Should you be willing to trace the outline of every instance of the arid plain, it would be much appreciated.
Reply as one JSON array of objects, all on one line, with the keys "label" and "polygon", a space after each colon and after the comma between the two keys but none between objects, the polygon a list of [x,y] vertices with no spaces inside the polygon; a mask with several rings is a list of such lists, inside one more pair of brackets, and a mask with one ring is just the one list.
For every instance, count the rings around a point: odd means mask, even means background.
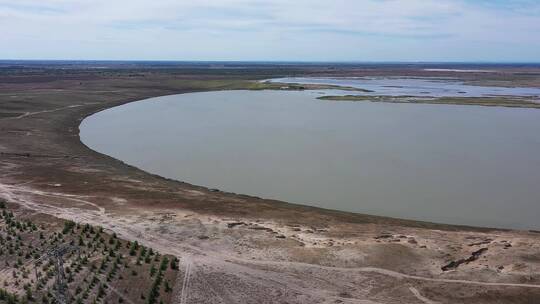
[{"label": "arid plain", "polygon": [[[334,211],[220,191],[152,175],[89,149],[80,142],[78,125],[84,118],[98,111],[129,102],[157,96],[212,90],[255,89],[309,89],[317,86],[284,86],[256,82],[263,79],[291,76],[389,76],[456,77],[468,83],[498,86],[540,86],[540,69],[526,66],[500,66],[493,72],[458,73],[451,71],[429,70],[417,65],[283,65],[232,64],[224,66],[177,64],[154,65],[111,63],[96,68],[90,65],[55,64],[6,65],[0,69],[0,196],[17,217],[43,223],[66,220],[105,228],[104,233],[115,235],[124,242],[135,241],[162,254],[180,259],[177,274],[166,274],[173,285],[169,295],[160,298],[166,303],[540,303],[540,235],[539,231],[520,231],[446,225]],[[23,285],[10,284],[16,255],[7,255],[9,263],[0,265],[0,282],[10,292],[25,295]],[[120,296],[129,303],[146,302],[137,292],[121,289],[122,283],[116,277],[108,284],[119,291],[104,297],[112,302]],[[122,280],[147,280],[131,276]]]}]

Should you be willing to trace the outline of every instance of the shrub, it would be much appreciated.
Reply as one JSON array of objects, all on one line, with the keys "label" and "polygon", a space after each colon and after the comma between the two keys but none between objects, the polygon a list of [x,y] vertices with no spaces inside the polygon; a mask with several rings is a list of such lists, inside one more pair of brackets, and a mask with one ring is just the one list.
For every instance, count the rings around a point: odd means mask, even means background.
[{"label": "shrub", "polygon": [[157,270],[155,266],[153,265],[152,264],[150,271],[150,276],[152,277],[156,274]]},{"label": "shrub", "polygon": [[73,229],[76,225],[76,223],[72,221],[68,221],[64,222],[64,227],[62,233],[63,234],[67,234],[68,232],[72,232]]},{"label": "shrub", "polygon": [[178,270],[179,269],[178,258],[174,257],[171,261],[170,266],[170,268],[174,270]]},{"label": "shrub", "polygon": [[165,292],[169,293],[170,291],[171,293],[172,289],[168,280],[167,282],[166,280],[165,285]]},{"label": "shrub", "polygon": [[100,284],[99,289],[98,287],[98,292],[97,297],[99,298],[103,298],[101,297],[105,296],[105,289],[103,285],[104,284]]}]

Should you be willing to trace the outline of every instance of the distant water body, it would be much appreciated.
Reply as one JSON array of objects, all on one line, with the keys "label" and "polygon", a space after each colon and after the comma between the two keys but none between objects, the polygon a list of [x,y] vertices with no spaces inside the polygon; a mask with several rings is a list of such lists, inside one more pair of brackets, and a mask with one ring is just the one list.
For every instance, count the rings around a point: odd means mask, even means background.
[{"label": "distant water body", "polygon": [[505,96],[525,96],[540,100],[540,88],[534,87],[504,87],[468,85],[456,80],[447,78],[414,78],[392,77],[368,77],[346,78],[299,78],[292,77],[286,78],[273,79],[269,81],[277,82],[307,84],[326,84],[353,87],[369,90],[373,92],[347,92],[347,94],[366,95],[403,96],[419,96],[426,97],[430,96],[437,97],[482,97]]},{"label": "distant water body", "polygon": [[102,111],[85,119],[81,126],[81,140],[91,148],[152,173],[212,188],[340,210],[446,223],[530,229],[540,229],[540,186],[540,110],[448,105],[419,105],[359,102],[334,102],[315,99],[321,94],[334,92],[309,91],[299,92],[275,91],[221,91],[177,95],[147,99]]}]

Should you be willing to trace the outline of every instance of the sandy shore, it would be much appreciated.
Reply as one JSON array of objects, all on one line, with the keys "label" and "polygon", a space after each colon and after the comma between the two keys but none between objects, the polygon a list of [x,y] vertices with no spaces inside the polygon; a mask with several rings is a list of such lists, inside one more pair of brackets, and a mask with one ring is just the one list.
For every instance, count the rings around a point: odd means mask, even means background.
[{"label": "sandy shore", "polygon": [[[100,225],[129,240],[135,240],[181,259],[183,280],[175,289],[176,303],[531,303],[540,297],[540,233],[528,231],[514,231],[435,224],[327,210],[216,191],[152,175],[90,150],[81,143],[78,136],[78,125],[83,118],[97,111],[128,102],[155,96],[205,90],[251,88],[246,79],[264,79],[270,76],[283,76],[283,71],[254,70],[233,73],[220,71],[178,72],[162,71],[116,71],[106,74],[75,71],[71,74],[9,75],[0,77],[0,100],[2,107],[0,142],[0,196],[35,211],[77,221]],[[392,70],[392,74],[412,72]],[[496,75],[491,81],[501,81]]]}]

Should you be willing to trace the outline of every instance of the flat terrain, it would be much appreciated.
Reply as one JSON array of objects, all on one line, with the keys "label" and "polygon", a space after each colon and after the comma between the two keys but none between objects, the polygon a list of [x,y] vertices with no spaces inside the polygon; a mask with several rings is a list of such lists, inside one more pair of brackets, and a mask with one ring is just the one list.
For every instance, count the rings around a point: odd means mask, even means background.
[{"label": "flat terrain", "polygon": [[322,100],[345,101],[365,101],[376,102],[399,103],[424,104],[438,104],[461,105],[492,106],[522,108],[529,108],[536,109],[540,108],[540,102],[528,98],[514,97],[426,97],[404,96],[388,97],[390,96],[374,96],[345,95],[343,96],[322,96],[317,98]]},{"label": "flat terrain", "polygon": [[[484,85],[540,86],[540,68],[524,66],[499,66],[494,73],[465,73],[426,71],[416,66],[233,65],[229,66],[112,64],[105,69],[96,69],[89,65],[5,64],[0,70],[0,195],[18,216],[57,217],[81,224],[67,236],[80,234],[85,224],[103,228],[109,239],[114,232],[120,242],[135,241],[164,255],[177,256],[180,266],[176,277],[170,276],[172,294],[161,299],[166,303],[535,303],[540,297],[540,233],[532,231],[513,231],[434,224],[327,210],[223,192],[154,176],[88,149],[78,139],[78,125],[84,117],[106,108],[149,97],[198,91],[236,89],[264,89],[264,85],[253,81],[275,77],[295,76],[382,76],[387,75],[457,77],[469,83],[480,83]],[[12,267],[0,265],[0,283],[8,281],[9,292],[25,296],[25,287],[12,285]],[[124,280],[146,284],[152,280],[146,277],[137,279],[124,274]],[[98,301],[117,303],[120,296],[107,294]],[[123,301],[142,301],[128,290]],[[96,288],[85,301],[90,302],[100,291]],[[18,258],[7,255],[10,265]],[[303,89],[295,86],[281,89]]]}]

